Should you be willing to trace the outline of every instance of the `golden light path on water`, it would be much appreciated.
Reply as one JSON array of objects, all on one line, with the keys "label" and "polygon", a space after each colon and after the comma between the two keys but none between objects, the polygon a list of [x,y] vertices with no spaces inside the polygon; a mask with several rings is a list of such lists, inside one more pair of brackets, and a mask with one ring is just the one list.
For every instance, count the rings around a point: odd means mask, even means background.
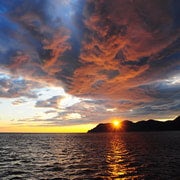
[{"label": "golden light path on water", "polygon": [[111,135],[110,141],[109,143],[110,149],[107,154],[106,158],[107,164],[108,162],[107,173],[111,176],[109,177],[117,179],[116,178],[120,179],[125,180],[127,176],[135,178],[143,178],[139,176],[141,175],[136,175],[137,173],[137,168],[134,166],[132,166],[132,162],[135,162],[135,158],[133,154],[128,148],[125,141],[119,133],[117,133]]}]

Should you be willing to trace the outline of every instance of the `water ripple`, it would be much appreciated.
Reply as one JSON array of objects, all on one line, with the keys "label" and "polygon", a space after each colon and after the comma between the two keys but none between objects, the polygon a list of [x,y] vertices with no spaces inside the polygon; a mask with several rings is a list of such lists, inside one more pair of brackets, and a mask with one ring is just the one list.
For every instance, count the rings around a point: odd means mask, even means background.
[{"label": "water ripple", "polygon": [[21,179],[27,179],[31,180],[40,179],[49,179],[56,180],[65,179],[70,179],[74,180],[79,179],[108,179],[173,179],[179,179],[180,175],[179,169],[180,165],[180,132],[153,132],[149,133],[141,133],[101,134],[0,134],[0,140],[1,144],[0,151],[0,180]]}]

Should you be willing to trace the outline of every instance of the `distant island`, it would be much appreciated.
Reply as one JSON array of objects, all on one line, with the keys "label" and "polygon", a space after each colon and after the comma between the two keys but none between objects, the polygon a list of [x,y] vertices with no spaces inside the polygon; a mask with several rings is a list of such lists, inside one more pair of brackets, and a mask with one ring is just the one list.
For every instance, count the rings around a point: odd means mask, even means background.
[{"label": "distant island", "polygon": [[140,121],[135,123],[128,120],[122,121],[120,126],[119,127],[115,127],[112,123],[103,123],[99,124],[94,128],[88,131],[88,133],[93,133],[110,132],[120,132],[143,131],[175,131],[180,130],[180,116],[179,116],[173,120],[169,120],[164,122],[150,119],[151,120],[144,121]]}]

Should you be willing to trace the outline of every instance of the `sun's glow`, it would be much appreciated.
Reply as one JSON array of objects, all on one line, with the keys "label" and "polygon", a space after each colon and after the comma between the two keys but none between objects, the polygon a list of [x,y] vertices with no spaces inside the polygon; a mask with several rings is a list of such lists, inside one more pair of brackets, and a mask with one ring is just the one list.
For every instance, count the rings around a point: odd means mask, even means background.
[{"label": "sun's glow", "polygon": [[120,122],[117,120],[113,120],[113,123],[114,127],[118,128],[120,126]]},{"label": "sun's glow", "polygon": [[18,132],[35,133],[85,133],[89,130],[95,127],[97,125],[93,124],[82,124],[78,125],[62,126],[50,126],[36,125],[34,124],[30,126],[29,124],[25,125],[19,124],[13,125],[9,123],[9,125],[7,122],[3,121],[4,122],[0,122],[0,132]]},{"label": "sun's glow", "polygon": [[61,99],[59,105],[59,107],[64,108],[70,107],[71,106],[75,104],[80,102],[81,100],[81,99],[71,95],[67,94],[64,96],[65,97]]}]

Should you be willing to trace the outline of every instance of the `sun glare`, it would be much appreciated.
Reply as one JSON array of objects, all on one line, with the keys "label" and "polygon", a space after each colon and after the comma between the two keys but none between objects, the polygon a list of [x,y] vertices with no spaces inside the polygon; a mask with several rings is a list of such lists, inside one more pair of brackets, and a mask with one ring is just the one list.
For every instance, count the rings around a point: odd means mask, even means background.
[{"label": "sun glare", "polygon": [[114,120],[113,123],[114,127],[118,128],[120,126],[120,122],[118,120]]}]

